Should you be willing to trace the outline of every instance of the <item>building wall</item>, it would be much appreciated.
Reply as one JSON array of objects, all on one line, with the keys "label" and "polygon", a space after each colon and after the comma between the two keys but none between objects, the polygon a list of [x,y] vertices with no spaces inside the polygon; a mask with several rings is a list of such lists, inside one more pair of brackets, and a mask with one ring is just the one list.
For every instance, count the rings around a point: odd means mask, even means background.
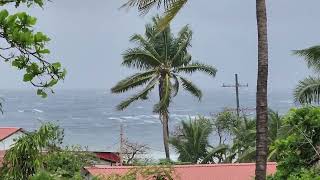
[{"label": "building wall", "polygon": [[1,141],[0,142],[0,150],[6,150],[10,149],[15,142],[14,140],[18,139],[19,138],[23,135],[24,135],[24,133],[20,131],[19,131],[15,133],[5,139]]}]

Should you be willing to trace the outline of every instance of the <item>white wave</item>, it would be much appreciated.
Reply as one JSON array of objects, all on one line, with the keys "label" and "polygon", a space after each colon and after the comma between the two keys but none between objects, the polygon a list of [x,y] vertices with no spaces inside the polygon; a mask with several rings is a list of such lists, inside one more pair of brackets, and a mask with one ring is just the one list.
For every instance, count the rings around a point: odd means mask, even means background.
[{"label": "white wave", "polygon": [[124,116],[120,118],[126,119],[130,119],[137,120],[141,119],[137,116]]},{"label": "white wave", "polygon": [[110,117],[107,119],[112,120],[116,120],[121,122],[122,121],[126,121],[124,119],[116,117]]},{"label": "white wave", "polygon": [[148,115],[137,115],[139,116],[135,116],[141,119],[146,118],[152,118],[152,116]]},{"label": "white wave", "polygon": [[175,109],[171,111],[175,112],[190,112],[192,110],[190,109]]},{"label": "white wave", "polygon": [[279,102],[282,103],[291,104],[295,103],[291,100],[280,100]]},{"label": "white wave", "polygon": [[32,109],[33,112],[42,113],[43,113],[43,111],[38,109]]},{"label": "white wave", "polygon": [[156,118],[159,119],[159,115],[151,115],[152,118]]},{"label": "white wave", "polygon": [[143,109],[145,107],[139,106],[135,107],[138,109]]},{"label": "white wave", "polygon": [[18,110],[18,112],[22,113],[26,111],[24,110]]},{"label": "white wave", "polygon": [[157,122],[150,120],[144,120],[143,122],[152,124],[157,123]]},{"label": "white wave", "polygon": [[190,116],[188,115],[186,115],[174,114],[169,115],[172,117],[178,117],[185,118]]}]

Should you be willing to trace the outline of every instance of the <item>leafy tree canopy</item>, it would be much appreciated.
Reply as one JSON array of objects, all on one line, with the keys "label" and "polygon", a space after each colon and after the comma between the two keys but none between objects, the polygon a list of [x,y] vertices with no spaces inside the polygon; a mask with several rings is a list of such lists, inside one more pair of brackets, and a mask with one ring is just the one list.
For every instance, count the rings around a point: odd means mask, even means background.
[{"label": "leafy tree canopy", "polygon": [[[36,32],[34,29],[37,19],[24,12],[19,12],[11,15],[6,9],[0,10],[0,39],[1,43],[0,48],[0,57],[3,61],[11,63],[11,65],[19,70],[24,71],[23,81],[31,83],[33,86],[38,87],[37,94],[43,97],[47,97],[47,89],[52,91],[52,87],[57,84],[59,80],[63,80],[67,71],[62,68],[60,62],[49,62],[48,57],[50,50],[46,47],[50,39],[48,36],[41,32]],[[26,4],[27,6],[36,5],[42,7],[45,1],[43,0],[0,0],[0,5],[2,6],[14,3],[16,7],[20,6],[22,4]]]}]

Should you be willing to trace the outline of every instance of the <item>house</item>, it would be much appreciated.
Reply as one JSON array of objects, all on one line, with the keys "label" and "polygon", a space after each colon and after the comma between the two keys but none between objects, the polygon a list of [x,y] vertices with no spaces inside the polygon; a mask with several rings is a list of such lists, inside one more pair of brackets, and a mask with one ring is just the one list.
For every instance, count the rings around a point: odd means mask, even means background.
[{"label": "house", "polygon": [[25,130],[21,128],[9,127],[0,127],[0,168],[2,165],[4,156],[6,152],[6,150],[10,149],[14,144],[16,139],[17,139],[24,135],[26,132]]},{"label": "house", "polygon": [[[185,165],[176,165],[172,166],[173,178],[176,180],[249,180],[254,179],[255,171],[255,163],[234,163],[232,164],[207,164]],[[84,174],[87,180],[91,180],[93,177],[98,176],[102,177],[107,176],[114,174],[123,175],[135,167],[129,166],[103,166],[99,166],[85,167],[84,170]],[[267,164],[267,174],[271,174],[275,173],[276,169],[276,163],[272,162]],[[137,179],[143,179],[139,174]],[[151,177],[150,180],[155,178]]]},{"label": "house", "polygon": [[15,140],[19,138],[27,132],[25,130],[21,128],[7,127],[0,127],[0,151],[4,151],[10,149],[15,142]]},{"label": "house", "polygon": [[103,152],[99,151],[101,152],[92,152],[98,159],[98,161],[94,163],[100,165],[107,165],[111,166],[118,165],[120,162],[120,157],[118,152]]}]

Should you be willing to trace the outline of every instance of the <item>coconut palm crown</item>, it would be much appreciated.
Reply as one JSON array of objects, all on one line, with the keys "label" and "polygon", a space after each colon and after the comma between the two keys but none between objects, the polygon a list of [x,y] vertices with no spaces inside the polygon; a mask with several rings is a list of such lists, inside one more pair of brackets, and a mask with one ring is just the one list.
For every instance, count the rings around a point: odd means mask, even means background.
[{"label": "coconut palm crown", "polygon": [[[137,34],[133,35],[130,41],[136,43],[137,47],[126,50],[123,55],[122,65],[141,71],[120,81],[111,89],[112,93],[123,93],[138,87],[145,86],[138,93],[120,103],[117,107],[118,110],[123,110],[129,106],[132,103],[139,100],[147,100],[151,93],[157,86],[159,94],[159,102],[154,105],[153,111],[159,114],[163,125],[164,141],[169,141],[168,126],[169,113],[168,109],[172,98],[176,96],[181,88],[185,90],[194,96],[201,100],[202,94],[201,90],[196,85],[182,75],[191,74],[195,72],[203,72],[213,77],[215,77],[217,70],[212,66],[192,61],[192,57],[188,52],[188,48],[191,46],[192,32],[188,26],[184,26],[180,31],[176,37],[171,33],[169,25],[160,33],[156,30],[160,19],[160,17],[153,18],[153,23],[146,25],[145,36]],[[166,156],[169,157],[169,150],[166,150]],[[163,143],[168,144],[168,142]]]},{"label": "coconut palm crown", "polygon": [[[300,81],[299,82],[294,91],[294,97],[295,101],[300,103],[302,104],[319,103],[320,101],[320,78],[318,77],[317,77],[310,76]],[[306,49],[293,51],[295,54],[300,56],[304,58],[307,64],[307,67],[313,70],[316,74],[320,75],[320,46],[313,46],[311,47]]]}]

